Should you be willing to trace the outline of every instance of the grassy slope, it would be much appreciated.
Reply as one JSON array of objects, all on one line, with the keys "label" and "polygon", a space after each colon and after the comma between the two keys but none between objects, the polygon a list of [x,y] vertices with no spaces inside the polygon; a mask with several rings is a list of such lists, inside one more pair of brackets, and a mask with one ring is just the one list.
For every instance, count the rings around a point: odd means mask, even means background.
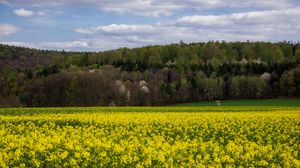
[{"label": "grassy slope", "polygon": [[[289,106],[291,107],[296,106],[300,107],[300,99],[256,99],[254,100],[229,100],[221,101],[221,106]],[[215,100],[210,102],[205,101],[203,102],[192,103],[186,104],[178,104],[178,106],[216,106]]]}]

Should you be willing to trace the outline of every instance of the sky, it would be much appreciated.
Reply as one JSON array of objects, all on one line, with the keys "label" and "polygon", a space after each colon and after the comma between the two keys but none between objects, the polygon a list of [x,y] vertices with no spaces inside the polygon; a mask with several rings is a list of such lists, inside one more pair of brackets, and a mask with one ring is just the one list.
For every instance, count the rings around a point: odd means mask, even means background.
[{"label": "sky", "polygon": [[132,48],[150,45],[159,45],[164,44],[177,43],[181,40],[187,43],[193,42],[222,41],[268,41],[272,42],[285,41],[283,40],[296,42],[300,40],[300,0],[51,0],[0,0],[0,43],[5,44],[34,48],[55,50],[78,51],[101,51],[126,47]]}]

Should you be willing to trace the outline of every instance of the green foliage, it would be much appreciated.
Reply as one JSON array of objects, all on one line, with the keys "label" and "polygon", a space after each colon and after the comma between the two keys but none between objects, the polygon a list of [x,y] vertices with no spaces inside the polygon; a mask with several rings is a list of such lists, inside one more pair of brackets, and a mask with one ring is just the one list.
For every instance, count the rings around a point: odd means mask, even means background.
[{"label": "green foliage", "polygon": [[[288,42],[275,43],[263,42],[217,42],[210,41],[206,43],[176,44],[161,46],[148,46],[134,49],[124,48],[101,52],[73,52],[38,50],[4,45],[0,45],[0,106],[11,106],[6,100],[21,100],[20,106],[91,106],[108,105],[113,102],[117,105],[161,105],[190,102],[205,100],[261,98],[273,98],[279,96],[300,97],[299,65],[300,61],[299,44]],[[131,85],[125,89],[131,97],[129,102],[124,101],[125,93],[121,95],[115,85],[116,81],[130,81]],[[142,94],[138,85],[144,79],[148,84],[149,94]],[[272,78],[266,82],[258,78],[266,72],[272,74]]]},{"label": "green foliage", "polygon": [[222,79],[207,78],[209,79],[205,79],[204,93],[204,97],[208,100],[214,100],[223,99],[223,90],[224,84]]},{"label": "green foliage", "polygon": [[83,66],[89,66],[90,64],[88,53],[85,53],[81,56],[79,66],[85,67]]},{"label": "green foliage", "polygon": [[296,92],[297,87],[296,89],[295,75],[294,71],[285,71],[281,77],[280,82],[280,87],[283,94],[287,96],[294,96]]},{"label": "green foliage", "polygon": [[253,60],[255,56],[255,52],[253,50],[251,46],[245,45],[247,46],[244,46],[241,50],[241,52],[242,56],[248,60]]},{"label": "green foliage", "polygon": [[264,80],[257,77],[252,77],[238,76],[236,77],[235,77],[230,80],[229,89],[230,94],[232,98],[261,98],[265,95],[264,93],[266,89],[267,85],[265,81]]}]

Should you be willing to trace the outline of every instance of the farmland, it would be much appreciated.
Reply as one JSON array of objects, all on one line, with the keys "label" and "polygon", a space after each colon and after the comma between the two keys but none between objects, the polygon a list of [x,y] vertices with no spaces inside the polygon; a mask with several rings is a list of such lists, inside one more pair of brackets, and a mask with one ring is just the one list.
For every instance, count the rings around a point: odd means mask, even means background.
[{"label": "farmland", "polygon": [[250,167],[298,167],[300,160],[300,108],[296,107],[291,108],[286,107],[184,107],[121,107],[67,108],[30,108],[0,109],[0,167],[126,167],[204,167],[211,166],[216,167],[237,166]]}]

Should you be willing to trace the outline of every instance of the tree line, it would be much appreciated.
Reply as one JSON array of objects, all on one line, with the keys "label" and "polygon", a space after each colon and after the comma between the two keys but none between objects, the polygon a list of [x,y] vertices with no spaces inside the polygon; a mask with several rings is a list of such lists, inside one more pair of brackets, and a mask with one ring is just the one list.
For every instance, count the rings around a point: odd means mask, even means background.
[{"label": "tree line", "polygon": [[289,42],[270,43],[266,42],[215,42],[211,41],[206,43],[193,43],[187,44],[183,43],[160,46],[148,46],[134,49],[124,48],[101,52],[74,52],[41,50],[4,45],[0,45],[0,107],[13,107],[26,106],[30,107],[51,106],[91,106],[124,105],[164,105],[180,103],[195,102],[207,100],[242,99],[273,98],[281,96],[288,97],[300,97],[300,44]]}]

